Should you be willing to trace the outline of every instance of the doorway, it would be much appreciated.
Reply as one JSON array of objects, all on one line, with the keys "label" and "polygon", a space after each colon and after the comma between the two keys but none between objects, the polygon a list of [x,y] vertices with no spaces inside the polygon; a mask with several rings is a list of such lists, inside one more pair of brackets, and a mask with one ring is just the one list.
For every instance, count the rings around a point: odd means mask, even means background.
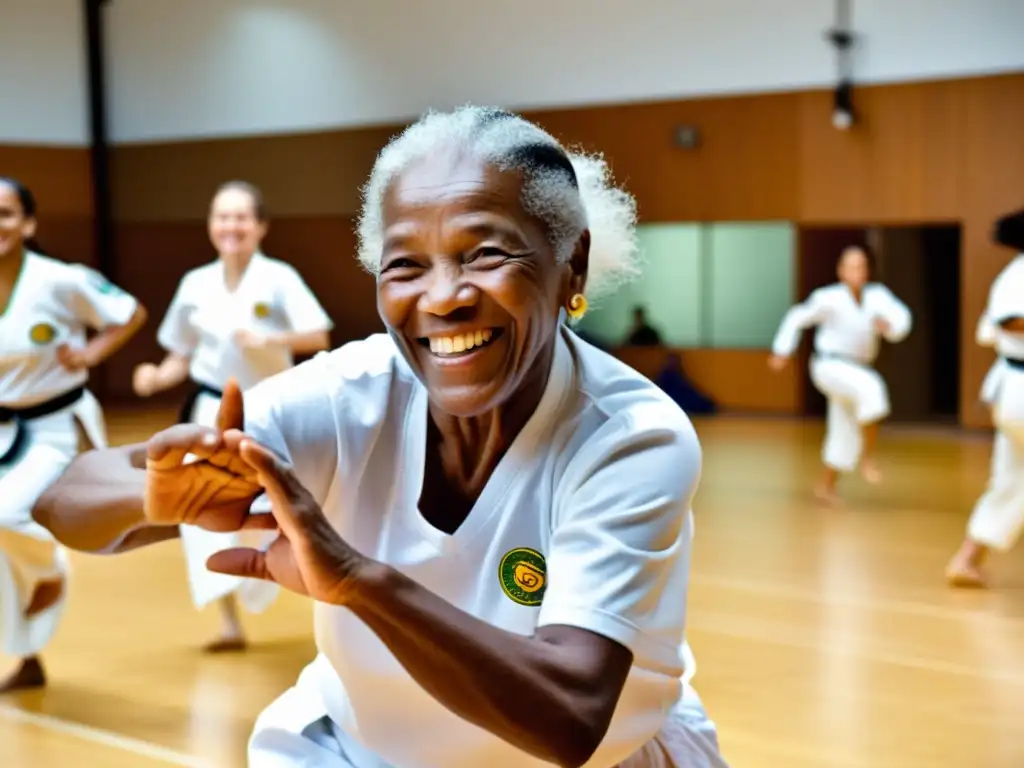
[{"label": "doorway", "polygon": [[[800,231],[800,299],[805,298],[812,290],[835,281],[835,263],[843,248],[850,244],[869,245],[876,255],[875,279],[887,285],[909,308],[913,316],[913,329],[906,339],[896,345],[883,343],[876,366],[888,385],[892,410],[890,421],[908,423],[957,424],[959,410],[960,330],[960,269],[961,227],[955,223],[916,226],[810,227]],[[803,414],[824,417],[826,401],[811,383],[806,364],[812,349],[813,333],[807,333],[801,348],[800,360],[803,367]]]}]

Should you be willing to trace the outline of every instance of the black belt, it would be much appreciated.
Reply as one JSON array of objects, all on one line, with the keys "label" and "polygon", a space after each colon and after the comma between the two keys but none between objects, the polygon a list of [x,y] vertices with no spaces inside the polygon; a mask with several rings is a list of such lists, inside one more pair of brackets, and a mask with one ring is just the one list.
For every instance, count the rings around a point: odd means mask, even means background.
[{"label": "black belt", "polygon": [[7,466],[14,463],[21,455],[27,444],[29,436],[28,422],[54,414],[75,404],[84,396],[85,387],[79,387],[45,402],[22,408],[0,406],[0,424],[15,424],[15,436],[11,445],[0,457],[0,467]]},{"label": "black belt", "polygon": [[210,395],[218,399],[223,399],[223,391],[210,385],[192,380],[189,393],[186,398],[179,413],[179,424],[191,423],[192,419],[192,413],[196,403],[200,396],[204,394]]},{"label": "black belt", "polygon": [[1024,359],[1011,358],[1003,356],[1002,359],[1008,366],[1017,370],[1024,371]]}]

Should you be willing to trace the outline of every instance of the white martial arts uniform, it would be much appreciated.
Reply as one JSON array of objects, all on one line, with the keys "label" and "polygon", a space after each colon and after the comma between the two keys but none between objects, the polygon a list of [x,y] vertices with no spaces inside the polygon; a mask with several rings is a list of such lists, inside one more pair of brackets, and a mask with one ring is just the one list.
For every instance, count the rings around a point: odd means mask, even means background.
[{"label": "white martial arts uniform", "polygon": [[996,429],[988,488],[976,505],[968,525],[968,537],[973,541],[999,551],[1009,550],[1017,540],[1024,525],[1024,334],[1007,331],[998,326],[1000,322],[1013,317],[1024,317],[1024,254],[1021,254],[1003,270],[991,287],[988,305],[978,325],[977,343],[987,346],[994,346],[999,357],[987,376],[982,388],[981,399],[991,405],[993,421]]},{"label": "white martial arts uniform", "polygon": [[[529,636],[543,625],[570,625],[594,631],[629,647],[634,661],[606,737],[588,765],[592,768],[723,768],[715,728],[688,682],[689,653],[684,638],[693,518],[691,508],[701,469],[701,448],[687,416],[655,386],[623,364],[562,329],[547,387],[537,408],[494,471],[466,520],[451,536],[431,526],[419,511],[428,429],[428,395],[388,335],[378,335],[322,355],[259,386],[246,395],[247,431],[290,463],[336,529],[356,550],[394,567],[465,612],[507,631]],[[317,603],[314,610],[319,656],[302,673],[297,683],[259,716],[250,745],[251,768],[317,767],[336,768],[524,768],[548,765],[450,712],[415,681],[375,634],[347,609]]]},{"label": "white martial arts uniform", "polygon": [[[243,329],[259,334],[287,332],[303,333],[332,330],[331,321],[297,271],[285,263],[257,252],[252,258],[238,287],[232,292],[226,286],[223,261],[218,260],[188,272],[182,280],[158,332],[158,341],[166,351],[190,358],[190,377],[198,384],[218,393],[233,376],[243,391],[265,379],[294,366],[290,348],[278,347],[256,350],[245,349],[236,342],[235,334]],[[237,591],[246,610],[259,613],[271,604],[279,591],[276,585],[257,580],[243,579],[210,572],[205,565],[210,555],[230,547],[269,541],[268,534],[246,535],[210,532],[191,526],[181,526],[181,536],[186,558],[189,582],[194,604],[199,608]],[[195,423],[214,426],[220,397],[207,391],[199,395],[187,419]]]},{"label": "white martial arts uniform", "polygon": [[[67,555],[48,531],[32,521],[32,509],[41,494],[62,474],[79,450],[78,423],[90,441],[98,449],[107,446],[101,409],[91,394],[84,390],[79,399],[51,414],[23,422],[23,442],[10,463],[0,466],[0,648],[11,656],[26,657],[38,654],[55,632],[66,603],[64,596],[49,608],[28,619],[23,615],[38,583],[67,576]],[[69,372],[57,360],[57,349],[64,344],[76,349],[86,345],[86,328],[100,330],[108,326],[126,324],[137,310],[137,301],[85,266],[67,264],[29,251],[6,311],[0,317],[0,410],[19,411],[44,404],[85,387],[88,371]],[[0,424],[0,456],[13,446],[20,427],[10,420]]]},{"label": "white martial arts uniform", "polygon": [[910,310],[884,285],[872,282],[864,286],[860,305],[846,284],[836,283],[813,291],[806,301],[790,309],[784,318],[773,343],[773,354],[788,357],[794,353],[805,329],[816,326],[813,355],[810,362],[811,379],[815,386],[827,399],[826,435],[823,446],[822,458],[825,465],[840,472],[852,472],[860,462],[862,448],[861,427],[888,417],[890,407],[886,383],[872,366],[877,356],[880,335],[873,325],[877,318],[890,324],[884,338],[891,343],[899,342],[909,334],[912,322]]}]

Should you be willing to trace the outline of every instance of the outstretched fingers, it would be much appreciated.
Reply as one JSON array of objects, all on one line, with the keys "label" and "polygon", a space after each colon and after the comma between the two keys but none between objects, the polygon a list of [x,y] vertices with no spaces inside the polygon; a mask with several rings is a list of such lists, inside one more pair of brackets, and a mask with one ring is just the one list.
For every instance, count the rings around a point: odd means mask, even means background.
[{"label": "outstretched fingers", "polygon": [[249,548],[232,548],[215,553],[207,559],[207,569],[213,572],[240,577],[274,581],[267,567],[265,553],[257,549]]},{"label": "outstretched fingers", "polygon": [[241,441],[240,446],[241,457],[256,473],[258,483],[264,488],[273,510],[273,516],[284,533],[298,533],[301,528],[298,517],[301,512],[304,490],[292,471],[271,452],[251,439],[247,438]]},{"label": "outstretched fingers", "polygon": [[159,469],[169,468],[180,465],[188,454],[192,453],[199,458],[206,458],[216,452],[220,442],[220,438],[216,430],[192,424],[179,424],[157,433],[147,443],[147,467]]},{"label": "outstretched fingers", "polygon": [[242,394],[236,379],[230,378],[225,386],[218,411],[216,423],[219,431],[224,432],[233,429],[241,430],[244,425],[244,411]]}]

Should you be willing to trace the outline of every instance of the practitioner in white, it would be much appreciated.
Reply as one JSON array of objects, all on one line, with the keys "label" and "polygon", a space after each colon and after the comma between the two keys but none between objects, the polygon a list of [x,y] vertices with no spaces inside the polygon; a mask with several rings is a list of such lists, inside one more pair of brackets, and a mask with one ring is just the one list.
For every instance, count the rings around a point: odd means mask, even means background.
[{"label": "practitioner in white", "polygon": [[780,372],[796,350],[804,329],[816,327],[810,371],[813,384],[828,399],[826,431],[822,453],[824,473],[815,493],[819,499],[828,503],[837,502],[836,487],[840,474],[860,469],[862,476],[872,484],[881,481],[881,473],[875,461],[878,425],[890,412],[887,384],[872,366],[877,356],[880,337],[892,343],[900,342],[910,333],[912,321],[910,311],[885,285],[870,281],[870,265],[867,252],[859,246],[849,246],[841,254],[837,267],[839,282],[813,291],[806,301],[790,309],[784,318],[774,340],[769,366]]},{"label": "practitioner in white", "polygon": [[[253,185],[238,180],[224,183],[213,197],[208,222],[209,237],[220,258],[184,275],[157,334],[160,344],[169,353],[160,365],[144,364],[135,371],[134,384],[137,395],[147,397],[191,379],[192,393],[182,410],[181,421],[213,427],[224,385],[233,377],[244,391],[268,377],[292,367],[295,355],[309,355],[329,348],[331,321],[295,268],[260,251],[268,226],[262,195]],[[238,533],[216,533],[185,525],[181,535],[186,558],[191,593],[197,609],[217,601],[222,619],[222,635],[205,647],[208,652],[239,651],[247,646],[238,613],[238,602],[251,613],[263,612],[273,601],[278,590],[274,584],[213,573],[206,569],[206,559],[219,550],[239,545]],[[270,538],[246,536],[256,541]]]},{"label": "practitioner in white", "polygon": [[992,418],[996,429],[988,488],[978,501],[968,523],[965,539],[947,567],[947,578],[953,586],[983,587],[988,584],[982,565],[991,551],[1006,552],[1014,546],[1024,526],[1024,253],[1020,253],[998,276],[991,288],[987,307],[978,323],[977,340],[980,345],[994,347],[999,357],[983,383],[981,399],[991,407]]},{"label": "practitioner in white", "polygon": [[[691,506],[701,471],[701,447],[687,416],[651,382],[573,334],[564,319],[582,314],[588,297],[633,272],[636,252],[634,201],[611,184],[603,160],[569,153],[541,128],[504,111],[469,107],[422,118],[382,151],[369,180],[360,227],[360,259],[377,277],[378,306],[388,333],[347,345],[260,384],[245,396],[244,434],[241,398],[232,386],[222,402],[220,428],[177,427],[143,445],[93,453],[73,465],[37,508],[37,516],[68,544],[131,548],[140,536],[170,535],[181,521],[217,529],[280,526],[280,536],[268,550],[233,549],[211,557],[211,570],[270,580],[314,599],[319,656],[257,722],[248,753],[252,768],[526,768],[553,765],[599,768],[723,768],[715,728],[689,683],[684,636],[693,520]],[[265,504],[249,509],[265,490]]]},{"label": "practitioner in white", "polygon": [[[0,679],[0,692],[42,686],[47,681],[39,654],[55,633],[66,605],[68,570],[66,555],[51,534],[32,520],[32,508],[46,487],[58,478],[79,450],[79,424],[94,447],[106,447],[106,433],[99,404],[85,388],[90,370],[118,350],[146,321],[146,312],[137,301],[88,268],[57,261],[34,251],[36,202],[30,190],[15,179],[0,177],[0,650],[22,661],[6,679]],[[87,344],[86,329],[100,332]]]}]

